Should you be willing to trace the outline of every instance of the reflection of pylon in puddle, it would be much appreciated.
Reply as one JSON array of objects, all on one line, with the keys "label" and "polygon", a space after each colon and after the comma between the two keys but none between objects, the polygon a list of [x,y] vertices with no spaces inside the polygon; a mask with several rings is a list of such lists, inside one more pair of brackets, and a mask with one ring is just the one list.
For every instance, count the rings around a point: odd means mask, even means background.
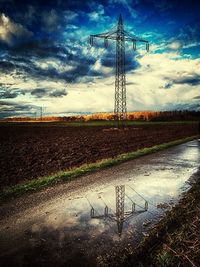
[{"label": "reflection of pylon in puddle", "polygon": [[137,215],[148,210],[148,202],[145,200],[144,210],[138,211],[135,210],[136,203],[131,200],[131,198],[127,196],[132,202],[132,207],[131,211],[125,212],[124,206],[125,198],[125,185],[115,186],[116,196],[116,211],[113,215],[113,213],[109,213],[108,207],[106,204],[104,211],[104,215],[95,215],[95,210],[91,205],[91,218],[98,218],[96,219],[108,218],[112,220],[116,221],[117,225],[118,231],[119,236],[121,236],[124,222],[126,221],[135,215]]}]

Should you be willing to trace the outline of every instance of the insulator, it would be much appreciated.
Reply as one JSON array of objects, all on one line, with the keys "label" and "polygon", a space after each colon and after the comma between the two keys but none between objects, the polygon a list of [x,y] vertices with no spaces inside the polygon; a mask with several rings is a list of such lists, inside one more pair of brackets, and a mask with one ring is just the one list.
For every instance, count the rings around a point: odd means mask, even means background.
[{"label": "insulator", "polygon": [[90,36],[90,45],[93,46],[93,38],[94,37]]},{"label": "insulator", "polygon": [[149,52],[149,43],[146,43],[146,51]]},{"label": "insulator", "polygon": [[104,45],[106,49],[108,46],[108,39],[104,38]]},{"label": "insulator", "polygon": [[135,203],[132,203],[132,212],[135,212]]},{"label": "insulator", "polygon": [[91,217],[94,217],[94,208],[92,206],[91,211]]},{"label": "insulator", "polygon": [[133,40],[133,49],[135,52],[136,48],[136,42],[137,41]]},{"label": "insulator", "polygon": [[145,211],[149,210],[148,209],[148,203],[149,202],[145,201]]},{"label": "insulator", "polygon": [[104,215],[107,216],[108,216],[108,207],[106,206],[105,208]]}]

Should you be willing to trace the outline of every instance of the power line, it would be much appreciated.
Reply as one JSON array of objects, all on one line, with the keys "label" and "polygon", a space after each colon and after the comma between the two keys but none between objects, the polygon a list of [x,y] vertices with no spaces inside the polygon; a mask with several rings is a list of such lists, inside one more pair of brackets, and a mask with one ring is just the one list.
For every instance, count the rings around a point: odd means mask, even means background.
[{"label": "power line", "polygon": [[131,189],[139,196],[144,200],[146,201],[150,204],[156,208],[157,208],[157,206],[153,204],[153,203],[146,199],[133,188],[129,185],[128,185],[130,189]]}]

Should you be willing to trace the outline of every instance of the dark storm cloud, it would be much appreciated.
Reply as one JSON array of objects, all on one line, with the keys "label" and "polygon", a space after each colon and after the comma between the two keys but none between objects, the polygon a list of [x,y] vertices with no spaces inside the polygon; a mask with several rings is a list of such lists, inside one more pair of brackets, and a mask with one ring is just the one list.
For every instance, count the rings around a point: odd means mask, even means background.
[{"label": "dark storm cloud", "polygon": [[130,71],[135,70],[140,67],[140,65],[137,60],[133,58],[133,56],[129,58],[125,61],[125,69],[127,72]]},{"label": "dark storm cloud", "polygon": [[[130,13],[133,10],[137,9],[141,6],[145,10],[146,7],[157,10],[158,9],[164,12],[171,12],[172,7],[178,4],[177,0],[172,3],[165,0],[158,1],[152,0],[142,0],[132,1],[128,0],[92,1],[53,1],[48,1],[48,6],[44,1],[34,0],[30,1],[20,0],[22,1],[13,0],[12,6],[0,2],[0,6],[7,16],[10,16],[15,23],[19,23],[24,27],[34,33],[34,35],[29,42],[25,41],[12,47],[8,47],[5,51],[13,58],[7,59],[7,64],[3,70],[5,73],[16,69],[26,75],[31,76],[35,79],[39,79],[42,77],[49,79],[61,79],[67,81],[75,81],[85,76],[89,75],[92,77],[103,75],[99,72],[91,70],[96,60],[97,59],[83,55],[81,48],[76,45],[85,46],[79,41],[82,36],[78,35],[70,35],[70,30],[66,28],[69,22],[73,22],[69,28],[81,29],[84,25],[89,29],[94,26],[87,22],[92,16],[94,19],[94,11],[99,14],[95,17],[107,15],[105,12],[107,5],[113,8],[122,7]],[[59,59],[64,64],[74,66],[73,70],[62,72],[56,69],[51,66],[47,69],[43,69],[33,64],[33,60],[47,59],[45,58]],[[115,64],[115,54],[113,49],[109,55],[104,55],[101,59],[102,66],[108,67],[112,68]],[[126,54],[126,71],[135,69],[139,67],[137,62],[131,54]],[[144,17],[150,16],[144,12]],[[188,31],[183,28],[183,33]],[[186,5],[185,0],[182,5]],[[73,43],[69,41],[73,39]],[[96,5],[96,10],[93,9]],[[66,35],[63,37],[63,32]]]},{"label": "dark storm cloud", "polygon": [[108,56],[110,57],[103,57],[101,60],[101,62],[102,66],[109,67],[113,67],[115,63],[115,58],[113,57]]},{"label": "dark storm cloud", "polygon": [[[115,58],[115,49],[114,45],[107,53],[102,54],[93,51],[86,54],[85,49],[87,45],[85,40],[88,35],[102,32],[111,28],[115,24],[119,13],[122,13],[127,30],[133,28],[135,34],[139,36],[143,33],[153,33],[147,38],[155,45],[171,43],[177,41],[181,43],[180,50],[186,45],[200,40],[200,23],[199,10],[200,2],[196,1],[176,0],[172,1],[164,0],[110,0],[88,1],[76,0],[72,1],[66,0],[0,0],[0,10],[8,19],[11,28],[6,34],[6,41],[1,38],[0,47],[0,71],[3,76],[9,74],[14,78],[16,77],[27,82],[31,79],[38,84],[42,80],[52,81],[77,82],[83,81],[85,83],[97,77],[99,78],[107,76],[101,72],[101,66],[110,68],[109,76],[114,74]],[[33,88],[26,91],[36,98],[55,97],[62,97],[68,93],[63,90],[54,90],[46,88]],[[194,76],[190,76],[174,80],[166,79],[166,83],[163,88],[168,89],[174,84],[187,84],[192,86],[199,85],[199,78]],[[126,49],[126,72],[139,68],[138,62],[139,56],[135,57],[135,52]],[[7,91],[2,92],[2,96],[6,98],[17,96],[15,91]],[[101,46],[98,41],[95,41],[95,51],[99,51],[99,47],[103,46],[100,40]],[[93,68],[98,59],[102,65],[98,68]],[[159,52],[166,52],[166,48]],[[8,84],[8,88],[13,87]],[[188,54],[192,51],[189,49]]]},{"label": "dark storm cloud", "polygon": [[12,72],[15,68],[15,65],[11,62],[4,60],[2,61],[0,61],[0,72],[3,73],[8,73]]},{"label": "dark storm cloud", "polygon": [[16,25],[20,25],[29,32],[34,34],[33,38],[40,39],[41,35],[46,36],[53,34],[52,39],[59,39],[60,33],[64,31],[67,24],[76,19],[78,15],[74,10],[81,12],[85,11],[87,5],[81,1],[48,1],[48,3],[43,1],[29,0],[30,1],[16,0],[11,3],[5,3],[0,2],[0,9],[2,13],[6,14]]},{"label": "dark storm cloud", "polygon": [[5,91],[3,92],[0,91],[0,99],[4,99],[15,98],[18,96],[18,93],[16,92]]},{"label": "dark storm cloud", "polygon": [[199,75],[192,75],[194,76],[189,76],[183,77],[179,79],[173,80],[174,83],[179,84],[187,84],[193,86],[200,85],[200,79]]},{"label": "dark storm cloud", "polygon": [[[62,45],[48,44],[48,42],[41,41],[24,43],[8,49],[10,50],[7,51],[6,61],[0,62],[0,68],[3,72],[7,73],[15,71],[19,74],[38,80],[44,78],[51,80],[63,80],[69,82],[74,82],[78,81],[82,78],[85,78],[85,83],[87,80],[86,76],[95,77],[103,77],[101,70],[95,71],[93,67],[97,59],[89,53],[87,55],[83,54],[81,45],[76,45],[74,48],[70,42],[67,46]],[[61,70],[55,66],[51,65],[45,68],[40,67],[40,65],[35,63],[39,60],[46,60],[48,59],[55,60],[55,59],[60,61],[60,65],[70,65],[74,67],[66,71]],[[107,67],[114,68],[115,64],[115,52],[110,47],[106,53],[101,57],[101,65]],[[137,62],[134,58],[133,50],[132,52],[127,51],[126,63],[125,67],[126,71],[132,70],[138,68],[139,66]],[[109,75],[114,74],[111,71]]]},{"label": "dark storm cloud", "polygon": [[4,118],[5,117],[18,115],[23,114],[29,115],[35,113],[35,112],[38,108],[37,106],[28,104],[26,103],[19,103],[8,101],[6,101],[0,100],[0,118]]},{"label": "dark storm cloud", "polygon": [[199,100],[200,98],[200,96],[197,96],[192,99],[194,99]]},{"label": "dark storm cloud", "polygon": [[[68,64],[74,65],[73,69],[67,71],[59,69],[59,65],[57,66],[48,65],[44,68],[40,67],[40,64],[35,64],[37,63],[37,58],[33,58],[32,60],[29,60],[28,57],[19,57],[21,58],[11,57],[8,59],[11,61],[0,61],[0,69],[1,73],[13,75],[17,73],[22,76],[31,78],[37,80],[44,78],[50,80],[63,80],[69,82],[73,82],[78,79],[90,73],[90,75],[94,76],[98,75],[94,72],[90,72],[90,66],[93,65],[91,60],[88,61],[86,57],[80,56],[76,56],[74,60],[68,61]],[[61,66],[63,64],[65,65],[67,61],[66,59],[62,59],[60,57],[59,61]],[[53,60],[57,58],[49,57],[49,59]],[[39,56],[38,60],[40,60]]]},{"label": "dark storm cloud", "polygon": [[200,103],[198,103],[190,102],[192,103],[186,102],[182,103],[167,103],[163,109],[164,110],[190,110],[190,111],[194,110],[198,111],[196,110],[200,111]]},{"label": "dark storm cloud", "polygon": [[31,91],[31,95],[32,95],[38,98],[48,97],[52,97],[56,98],[66,96],[68,94],[65,89],[54,89],[56,90],[48,89],[41,88],[37,88]]},{"label": "dark storm cloud", "polygon": [[16,90],[2,89],[0,89],[0,99],[11,99],[16,98],[20,95],[24,95],[25,93],[26,92]]},{"label": "dark storm cloud", "polygon": [[[126,51],[125,66],[125,70],[128,71],[134,70],[140,67],[139,63],[138,62],[135,57],[139,54],[138,53],[132,50],[130,46],[128,47],[127,47]],[[113,72],[114,71],[116,62],[116,57],[115,50],[114,46],[110,46],[106,53],[101,57],[101,65],[105,67],[113,68]]]},{"label": "dark storm cloud", "polygon": [[65,89],[58,89],[53,91],[48,95],[51,97],[62,97],[67,95],[68,94]]},{"label": "dark storm cloud", "polygon": [[200,79],[199,75],[196,74],[190,75],[178,78],[173,79],[167,78],[165,79],[167,80],[171,80],[167,82],[165,82],[167,83],[163,86],[159,88],[168,89],[172,87],[173,87],[174,84],[186,84],[191,86],[195,86],[200,85]]},{"label": "dark storm cloud", "polygon": [[31,95],[35,96],[39,98],[44,97],[46,94],[47,96],[47,90],[42,88],[38,88],[36,89],[35,89],[31,91]]},{"label": "dark storm cloud", "polygon": [[[81,45],[77,45],[73,49],[72,44],[64,45],[58,45],[51,43],[50,44],[46,41],[35,41],[18,45],[14,47],[7,49],[6,54],[4,60],[0,61],[0,69],[3,73],[7,73],[15,71],[22,75],[33,78],[38,80],[42,77],[53,80],[64,80],[68,82],[74,82],[87,75],[95,76],[99,76],[102,74],[92,70],[92,68],[97,59],[89,54],[84,56]],[[49,60],[53,61],[56,60],[61,63],[57,66],[50,65],[45,68],[40,67],[40,64],[35,64],[39,61],[40,62],[42,60]],[[59,65],[68,66],[66,65],[70,65],[74,68],[67,70],[63,70],[59,69]]]},{"label": "dark storm cloud", "polygon": [[35,41],[33,41],[18,45],[14,47],[9,49],[8,51],[10,55],[18,56],[19,58],[20,54],[24,58],[36,57],[41,58],[46,58],[51,57],[67,59],[71,57],[72,55],[64,46],[60,45],[56,45],[51,41],[47,40]]}]

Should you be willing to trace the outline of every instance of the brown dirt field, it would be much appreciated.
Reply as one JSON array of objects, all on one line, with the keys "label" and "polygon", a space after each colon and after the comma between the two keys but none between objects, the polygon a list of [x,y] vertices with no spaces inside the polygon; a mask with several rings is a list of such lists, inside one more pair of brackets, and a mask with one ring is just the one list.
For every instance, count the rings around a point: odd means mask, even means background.
[{"label": "brown dirt field", "polygon": [[65,127],[29,125],[0,125],[0,188],[5,186],[12,185],[39,177],[52,174],[60,170],[66,170],[76,166],[79,166],[85,163],[90,163],[101,159],[113,157],[120,154],[155,145],[179,139],[197,134],[197,124],[188,124],[144,125],[131,127],[126,131],[104,131],[105,127],[100,126],[90,127],[85,126],[77,127]]}]

